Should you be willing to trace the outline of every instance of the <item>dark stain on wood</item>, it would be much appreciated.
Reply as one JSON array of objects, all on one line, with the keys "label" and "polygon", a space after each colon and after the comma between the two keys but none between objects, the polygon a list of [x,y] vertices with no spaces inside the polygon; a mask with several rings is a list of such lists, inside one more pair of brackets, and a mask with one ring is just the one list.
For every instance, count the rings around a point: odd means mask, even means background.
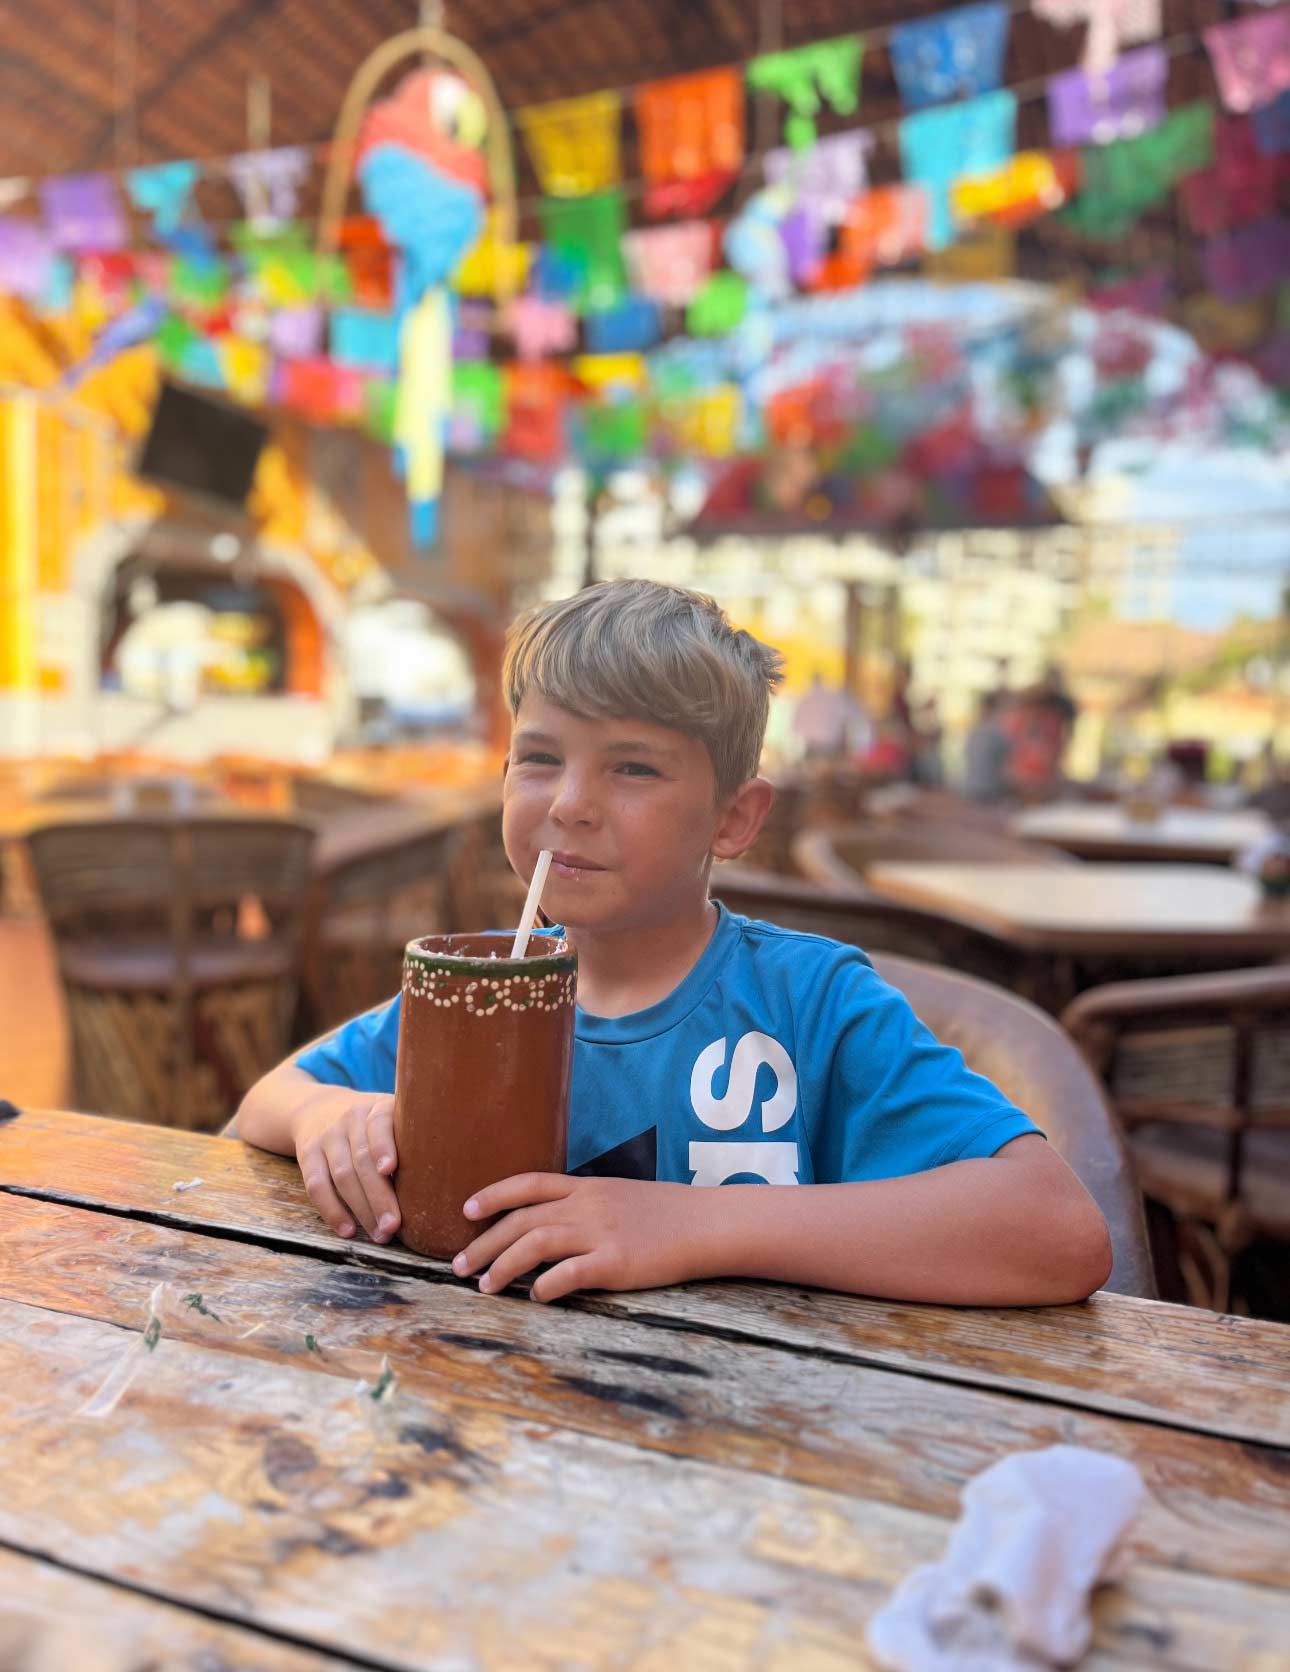
[{"label": "dark stain on wood", "polygon": [[507,1353],[524,1352],[526,1356],[534,1357],[539,1356],[532,1348],[520,1349],[516,1343],[508,1340],[484,1337],[463,1333],[446,1331],[435,1333],[435,1339],[444,1344],[482,1352]]},{"label": "dark stain on wood", "polygon": [[263,1464],[265,1475],[275,1488],[285,1494],[298,1490],[303,1482],[319,1465],[319,1459],[311,1447],[300,1438],[291,1434],[279,1432],[270,1437],[264,1447]]},{"label": "dark stain on wood", "polygon": [[399,1437],[404,1442],[418,1446],[427,1456],[448,1458],[463,1466],[462,1474],[454,1474],[451,1469],[447,1470],[448,1477],[464,1484],[471,1475],[477,1476],[485,1461],[449,1429],[426,1424],[408,1424],[400,1428]]},{"label": "dark stain on wood", "polygon": [[701,1367],[688,1362],[665,1356],[621,1350],[593,1349],[586,1356],[591,1358],[630,1365],[662,1374],[687,1376],[709,1379],[710,1373]]},{"label": "dark stain on wood", "polygon": [[1174,1640],[1174,1634],[1168,1627],[1139,1620],[1130,1620],[1118,1624],[1115,1633],[1116,1638],[1127,1638],[1144,1640],[1155,1650],[1163,1653],[1172,1647]]},{"label": "dark stain on wood", "polygon": [[573,1391],[603,1402],[638,1410],[677,1421],[686,1421],[686,1413],[681,1406],[669,1399],[634,1387],[598,1382],[592,1379],[572,1376],[559,1376],[554,1380]]},{"label": "dark stain on wood", "polygon": [[388,1276],[381,1272],[355,1267],[340,1266],[334,1269],[324,1282],[306,1290],[302,1298],[309,1304],[353,1311],[379,1310],[387,1306],[408,1306],[409,1299]]},{"label": "dark stain on wood", "polygon": [[0,1098],[0,1126],[15,1119],[21,1114],[21,1110],[11,1102]]},{"label": "dark stain on wood", "polygon": [[369,1498],[400,1499],[410,1496],[411,1489],[407,1482],[401,1475],[391,1472],[368,1485],[366,1493]]},{"label": "dark stain on wood", "polygon": [[369,1550],[370,1546],[336,1527],[325,1526],[313,1536],[288,1539],[277,1545],[274,1552],[274,1562],[285,1566],[298,1551],[321,1551],[328,1555],[347,1556],[363,1553]]}]

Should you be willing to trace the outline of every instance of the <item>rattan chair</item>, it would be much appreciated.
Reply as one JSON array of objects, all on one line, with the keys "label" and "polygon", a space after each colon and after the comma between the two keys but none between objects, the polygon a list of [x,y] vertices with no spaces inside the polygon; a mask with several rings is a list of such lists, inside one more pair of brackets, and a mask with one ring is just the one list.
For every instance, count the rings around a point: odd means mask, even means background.
[{"label": "rattan chair", "polygon": [[297,999],[300,937],[310,881],[311,828],[277,819],[213,818],[140,818],[43,826],[26,838],[39,896],[53,936],[70,1025],[76,1103],[94,1112],[199,1130],[215,1129],[235,1109],[246,1089],[286,1053]]},{"label": "rattan chair", "polygon": [[861,883],[868,866],[882,862],[928,862],[990,864],[1074,865],[1080,862],[1055,847],[1013,839],[1004,834],[972,824],[921,817],[803,830],[793,841],[793,857],[798,873],[814,883],[844,890]]},{"label": "rattan chair", "polygon": [[[860,946],[871,954],[880,973],[908,997],[916,1013],[939,1039],[960,1049],[970,1067],[990,1079],[1039,1126],[1083,1182],[1107,1218],[1115,1260],[1108,1290],[1152,1297],[1155,1287],[1141,1202],[1124,1145],[1098,1081],[1062,1030],[1033,1004],[964,969],[989,967],[997,951],[988,941],[924,913],[910,911],[879,898],[831,893],[814,885],[727,865],[714,870],[712,891],[731,911]],[[934,962],[926,962],[917,949],[925,946]]]},{"label": "rattan chair", "polygon": [[408,941],[419,936],[449,931],[450,865],[463,839],[460,828],[446,827],[379,841],[322,869],[316,880],[302,973],[309,1011],[309,1033],[323,1032],[394,995],[401,986],[403,952]]},{"label": "rattan chair", "polygon": [[1225,972],[1115,983],[1085,992],[1065,1010],[1062,1022],[1105,1083],[1128,1140],[1162,1248],[1162,1283],[1167,1266],[1181,1288],[1178,1297],[1221,1311],[1248,1304],[1243,1258],[1257,1237],[1285,1243],[1290,1264],[1290,963]]}]

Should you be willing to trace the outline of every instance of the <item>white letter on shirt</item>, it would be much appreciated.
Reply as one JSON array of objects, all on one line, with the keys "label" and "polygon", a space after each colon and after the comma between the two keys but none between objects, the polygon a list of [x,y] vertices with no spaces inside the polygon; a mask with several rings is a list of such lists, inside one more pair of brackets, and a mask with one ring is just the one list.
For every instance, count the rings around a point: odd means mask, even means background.
[{"label": "white letter on shirt", "polygon": [[691,1142],[689,1148],[689,1165],[694,1174],[692,1186],[719,1186],[732,1177],[744,1174],[758,1176],[773,1185],[797,1185],[797,1144],[793,1142],[751,1143],[721,1141],[717,1142]]},{"label": "white letter on shirt", "polygon": [[726,1038],[718,1039],[698,1056],[692,1074],[690,1096],[696,1114],[711,1130],[732,1131],[744,1124],[752,1111],[758,1068],[764,1063],[772,1068],[777,1082],[775,1093],[762,1107],[763,1130],[776,1131],[791,1118],[797,1102],[797,1079],[794,1063],[778,1040],[755,1030],[742,1036],[735,1047],[726,1094],[719,1099],[712,1094],[713,1075],[725,1064]]}]

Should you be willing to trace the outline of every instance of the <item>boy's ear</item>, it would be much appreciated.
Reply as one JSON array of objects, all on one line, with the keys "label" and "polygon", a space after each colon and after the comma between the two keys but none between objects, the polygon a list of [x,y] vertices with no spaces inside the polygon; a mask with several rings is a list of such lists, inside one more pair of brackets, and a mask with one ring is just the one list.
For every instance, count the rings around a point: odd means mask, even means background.
[{"label": "boy's ear", "polygon": [[751,847],[760,833],[774,803],[776,791],[767,779],[756,777],[745,782],[726,803],[711,844],[712,856],[719,861],[736,859]]}]

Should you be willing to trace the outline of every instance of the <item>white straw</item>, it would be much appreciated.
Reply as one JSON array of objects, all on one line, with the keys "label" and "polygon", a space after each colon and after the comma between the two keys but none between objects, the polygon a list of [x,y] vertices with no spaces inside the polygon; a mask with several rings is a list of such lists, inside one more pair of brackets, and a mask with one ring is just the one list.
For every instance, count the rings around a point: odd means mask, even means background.
[{"label": "white straw", "polygon": [[528,941],[533,927],[552,859],[552,850],[542,850],[538,858],[510,955],[514,959],[525,956]]}]

